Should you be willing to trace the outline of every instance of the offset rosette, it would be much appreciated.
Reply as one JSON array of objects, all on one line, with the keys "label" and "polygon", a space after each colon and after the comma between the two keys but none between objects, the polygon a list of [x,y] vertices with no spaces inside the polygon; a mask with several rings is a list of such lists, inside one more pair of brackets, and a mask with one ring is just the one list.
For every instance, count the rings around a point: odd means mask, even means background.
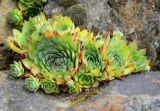
[{"label": "offset rosette", "polygon": [[93,36],[93,33],[89,32],[85,30],[81,31],[77,28],[76,30],[77,32],[78,39],[82,42],[82,46],[83,48],[81,50],[82,55],[83,53],[83,58],[84,62],[87,66],[91,68],[91,70],[96,68],[100,68],[101,70],[102,66],[102,61],[101,56],[99,51],[97,42]]},{"label": "offset rosette", "polygon": [[80,70],[74,77],[75,81],[80,84],[83,88],[86,88],[95,87],[99,85],[99,83],[97,79],[97,78],[101,77],[101,73],[97,70],[94,70],[90,71],[86,68],[82,68],[84,69],[80,69]]},{"label": "offset rosette", "polygon": [[14,61],[14,62],[15,63],[10,65],[11,71],[11,75],[16,78],[21,77],[24,73],[24,69],[22,64],[20,60],[19,62]]},{"label": "offset rosette", "polygon": [[131,51],[132,57],[131,64],[133,64],[135,68],[134,67],[134,72],[139,72],[141,70],[147,71],[150,70],[149,61],[145,55],[146,55],[146,50],[144,49],[138,50],[138,47],[136,43],[135,42],[131,42],[133,43],[130,43],[129,47]]},{"label": "offset rosette", "polygon": [[48,79],[44,79],[44,81],[43,79],[41,83],[41,87],[45,92],[45,93],[49,94],[54,93],[59,93],[60,92],[59,88],[56,83],[52,80]]},{"label": "offset rosette", "polygon": [[17,9],[13,9],[8,13],[7,18],[8,23],[13,25],[14,26],[22,25],[23,19],[21,11],[20,11]]},{"label": "offset rosette", "polygon": [[43,36],[45,36],[47,38],[51,38],[55,36],[56,35],[62,36],[61,35],[69,33],[72,34],[72,33],[75,29],[74,23],[72,21],[69,17],[63,17],[62,15],[56,16],[56,15],[52,17],[52,20],[51,18],[43,28],[42,32],[41,32]]},{"label": "offset rosette", "polygon": [[[103,60],[105,61],[106,65],[106,70],[109,76],[109,79],[112,79],[112,77],[119,77],[124,75],[124,71],[128,66],[130,63],[130,51],[127,45],[126,46],[126,41],[122,39],[122,33],[120,32],[115,31],[114,33],[113,31],[113,38],[111,40],[108,38],[106,40],[103,47],[104,49],[102,54],[103,56]],[[109,37],[111,36],[107,36]]]},{"label": "offset rosette", "polygon": [[105,67],[101,58],[101,56],[97,46],[96,42],[90,42],[89,44],[85,45],[84,52],[86,54],[84,54],[86,61],[86,62],[88,66],[88,68],[89,66],[91,70],[95,69],[99,69],[102,73],[104,71]]},{"label": "offset rosette", "polygon": [[72,94],[81,92],[83,90],[81,89],[82,87],[79,83],[72,81],[74,80],[70,80],[68,81],[67,82],[68,92]]},{"label": "offset rosette", "polygon": [[106,78],[105,70],[105,66],[102,60],[102,58],[100,54],[99,47],[99,45],[95,38],[93,37],[93,33],[91,33],[85,30],[81,31],[79,31],[78,27],[76,30],[78,34],[77,33],[78,38],[82,43],[81,49],[80,51],[81,55],[82,55],[80,59],[82,60],[82,64],[86,66],[84,67],[88,67],[86,68],[90,70],[88,71],[95,71],[95,70],[97,71],[97,75],[101,74],[99,75],[102,75],[98,77],[102,79],[100,80],[105,80]]},{"label": "offset rosette", "polygon": [[39,79],[36,78],[32,76],[30,76],[30,77],[25,79],[25,88],[30,91],[37,91],[39,88],[40,84]]},{"label": "offset rosette", "polygon": [[69,17],[64,17],[61,15],[57,16],[53,16],[51,23],[51,24],[55,24],[53,25],[52,26],[52,31],[58,31],[56,32],[60,35],[68,33],[72,33],[73,30],[74,32],[75,27],[73,22],[72,21]]}]

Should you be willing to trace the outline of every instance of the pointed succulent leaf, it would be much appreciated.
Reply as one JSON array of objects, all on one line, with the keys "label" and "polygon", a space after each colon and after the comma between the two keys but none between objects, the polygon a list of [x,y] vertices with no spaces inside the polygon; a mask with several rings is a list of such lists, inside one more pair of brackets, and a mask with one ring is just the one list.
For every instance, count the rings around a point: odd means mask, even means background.
[{"label": "pointed succulent leaf", "polygon": [[41,71],[40,67],[36,66],[34,62],[35,61],[30,60],[32,59],[26,58],[22,60],[23,65],[28,69],[32,71],[30,72],[35,75],[41,72]]},{"label": "pointed succulent leaf", "polygon": [[7,44],[9,48],[13,50],[15,52],[22,54],[26,54],[27,52],[27,50],[23,50],[17,46],[13,40],[9,38],[7,41],[8,44]]},{"label": "pointed succulent leaf", "polygon": [[103,35],[99,35],[99,34],[95,37],[98,47],[98,48],[102,48],[103,44],[104,44],[104,40],[102,36]]}]

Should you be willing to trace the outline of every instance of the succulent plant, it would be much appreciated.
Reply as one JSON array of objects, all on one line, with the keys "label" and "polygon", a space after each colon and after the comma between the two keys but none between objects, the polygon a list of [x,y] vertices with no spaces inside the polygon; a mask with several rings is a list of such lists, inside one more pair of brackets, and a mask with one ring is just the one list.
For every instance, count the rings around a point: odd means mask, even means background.
[{"label": "succulent plant", "polygon": [[82,87],[79,83],[72,81],[74,80],[70,80],[68,81],[67,82],[68,92],[72,94],[76,93],[80,93],[82,91]]},{"label": "succulent plant", "polygon": [[18,26],[22,25],[23,21],[23,19],[21,11],[20,11],[17,9],[13,9],[8,13],[7,18],[8,23],[14,26]]},{"label": "succulent plant", "polygon": [[43,79],[41,83],[41,87],[45,92],[45,93],[49,94],[54,93],[59,93],[59,88],[57,84],[52,80],[48,79],[44,79],[44,81]]},{"label": "succulent plant", "polygon": [[43,8],[44,4],[48,2],[48,0],[19,0],[18,2],[18,6],[21,11],[23,11],[24,20],[27,20],[31,17],[33,17],[39,14],[41,14],[39,13],[43,11]]},{"label": "succulent plant", "polygon": [[18,7],[22,10],[26,10],[31,7],[33,7],[37,5],[41,5],[42,3],[46,3],[48,1],[46,0],[19,0],[18,5]]},{"label": "succulent plant", "polygon": [[138,46],[137,46],[136,42],[131,42],[133,43],[130,43],[129,47],[131,51],[132,55],[131,65],[132,64],[133,64],[135,68],[134,72],[139,72],[141,70],[150,70],[150,69],[149,65],[148,67],[149,61],[145,55],[146,54],[146,50],[144,49],[138,50]]},{"label": "succulent plant", "polygon": [[116,32],[113,32],[113,38],[111,39],[107,39],[109,40],[104,42],[107,42],[103,44],[109,43],[108,44],[108,45],[106,49],[104,50],[103,59],[105,61],[109,63],[108,67],[106,67],[107,72],[110,77],[119,77],[123,75],[126,68],[129,66],[131,58],[130,55],[130,50],[126,43],[126,41],[122,39],[122,33],[118,31],[114,31]]},{"label": "succulent plant", "polygon": [[25,88],[30,91],[37,91],[38,90],[40,85],[39,81],[40,80],[32,76],[29,76],[29,78],[26,78],[25,81]]},{"label": "succulent plant", "polygon": [[87,88],[94,87],[98,86],[99,84],[95,77],[91,74],[93,73],[88,73],[82,70],[83,71],[81,71],[76,75],[74,77],[75,81],[81,85],[82,85],[83,88]]},{"label": "succulent plant", "polygon": [[16,78],[21,77],[24,73],[24,69],[22,64],[20,60],[19,62],[14,61],[14,64],[11,64],[10,67],[11,71],[11,75]]},{"label": "succulent plant", "polygon": [[79,93],[84,90],[89,88],[96,87],[102,82],[114,79],[115,78],[127,75],[133,73],[131,72],[147,71],[151,68],[149,66],[149,62],[145,54],[145,49],[138,50],[137,45],[134,41],[129,46],[123,38],[123,34],[118,31],[113,31],[113,35],[112,39],[109,32],[106,38],[105,38],[100,35],[94,36],[94,34],[84,29],[82,30],[78,27],[75,28],[74,24],[69,17],[64,17],[61,15],[54,15],[51,19],[47,20],[43,14],[30,19],[25,22],[21,32],[15,29],[13,31],[13,37],[8,38],[7,42],[10,49],[20,54],[25,55],[25,58],[21,59],[23,65],[26,69],[30,71],[31,76],[25,80],[25,85],[28,90],[32,91],[36,91],[40,87],[48,94],[56,94],[62,92],[67,91],[72,94],[75,93]]}]

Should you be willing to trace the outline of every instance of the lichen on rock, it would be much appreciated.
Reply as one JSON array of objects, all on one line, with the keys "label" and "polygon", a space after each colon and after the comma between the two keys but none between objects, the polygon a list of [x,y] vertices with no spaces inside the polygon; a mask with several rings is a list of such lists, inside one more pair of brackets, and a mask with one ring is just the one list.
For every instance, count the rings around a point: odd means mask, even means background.
[{"label": "lichen on rock", "polygon": [[64,13],[65,17],[66,16],[72,17],[70,18],[74,21],[75,25],[78,25],[76,26],[81,25],[82,25],[86,22],[87,16],[86,11],[83,5],[79,4],[75,5],[74,5],[67,9]]},{"label": "lichen on rock", "polygon": [[67,8],[78,3],[77,0],[59,0],[57,1],[59,5],[64,7]]}]

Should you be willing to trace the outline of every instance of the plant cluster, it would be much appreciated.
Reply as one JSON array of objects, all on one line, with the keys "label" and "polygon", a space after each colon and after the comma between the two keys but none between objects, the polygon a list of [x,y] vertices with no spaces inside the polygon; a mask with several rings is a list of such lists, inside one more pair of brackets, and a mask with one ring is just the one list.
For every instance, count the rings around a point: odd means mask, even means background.
[{"label": "plant cluster", "polygon": [[78,27],[76,27],[69,17],[64,17],[60,15],[54,15],[51,19],[47,20],[43,14],[39,14],[41,15],[28,19],[30,20],[25,22],[21,32],[15,29],[13,31],[13,37],[10,37],[7,42],[10,49],[23,56],[24,58],[15,63],[11,65],[12,76],[19,78],[25,78],[25,87],[30,91],[37,91],[39,88],[44,90],[48,94],[56,94],[61,92],[78,93],[89,88],[96,87],[102,82],[109,81],[133,73],[141,71],[146,71],[150,70],[149,62],[145,54],[146,53],[145,49],[138,50],[137,43],[133,42],[127,45],[125,40],[122,38],[123,34],[118,31],[113,31],[113,35],[112,39],[109,32],[105,38],[100,35],[94,37],[93,33],[86,30],[82,30]]}]

